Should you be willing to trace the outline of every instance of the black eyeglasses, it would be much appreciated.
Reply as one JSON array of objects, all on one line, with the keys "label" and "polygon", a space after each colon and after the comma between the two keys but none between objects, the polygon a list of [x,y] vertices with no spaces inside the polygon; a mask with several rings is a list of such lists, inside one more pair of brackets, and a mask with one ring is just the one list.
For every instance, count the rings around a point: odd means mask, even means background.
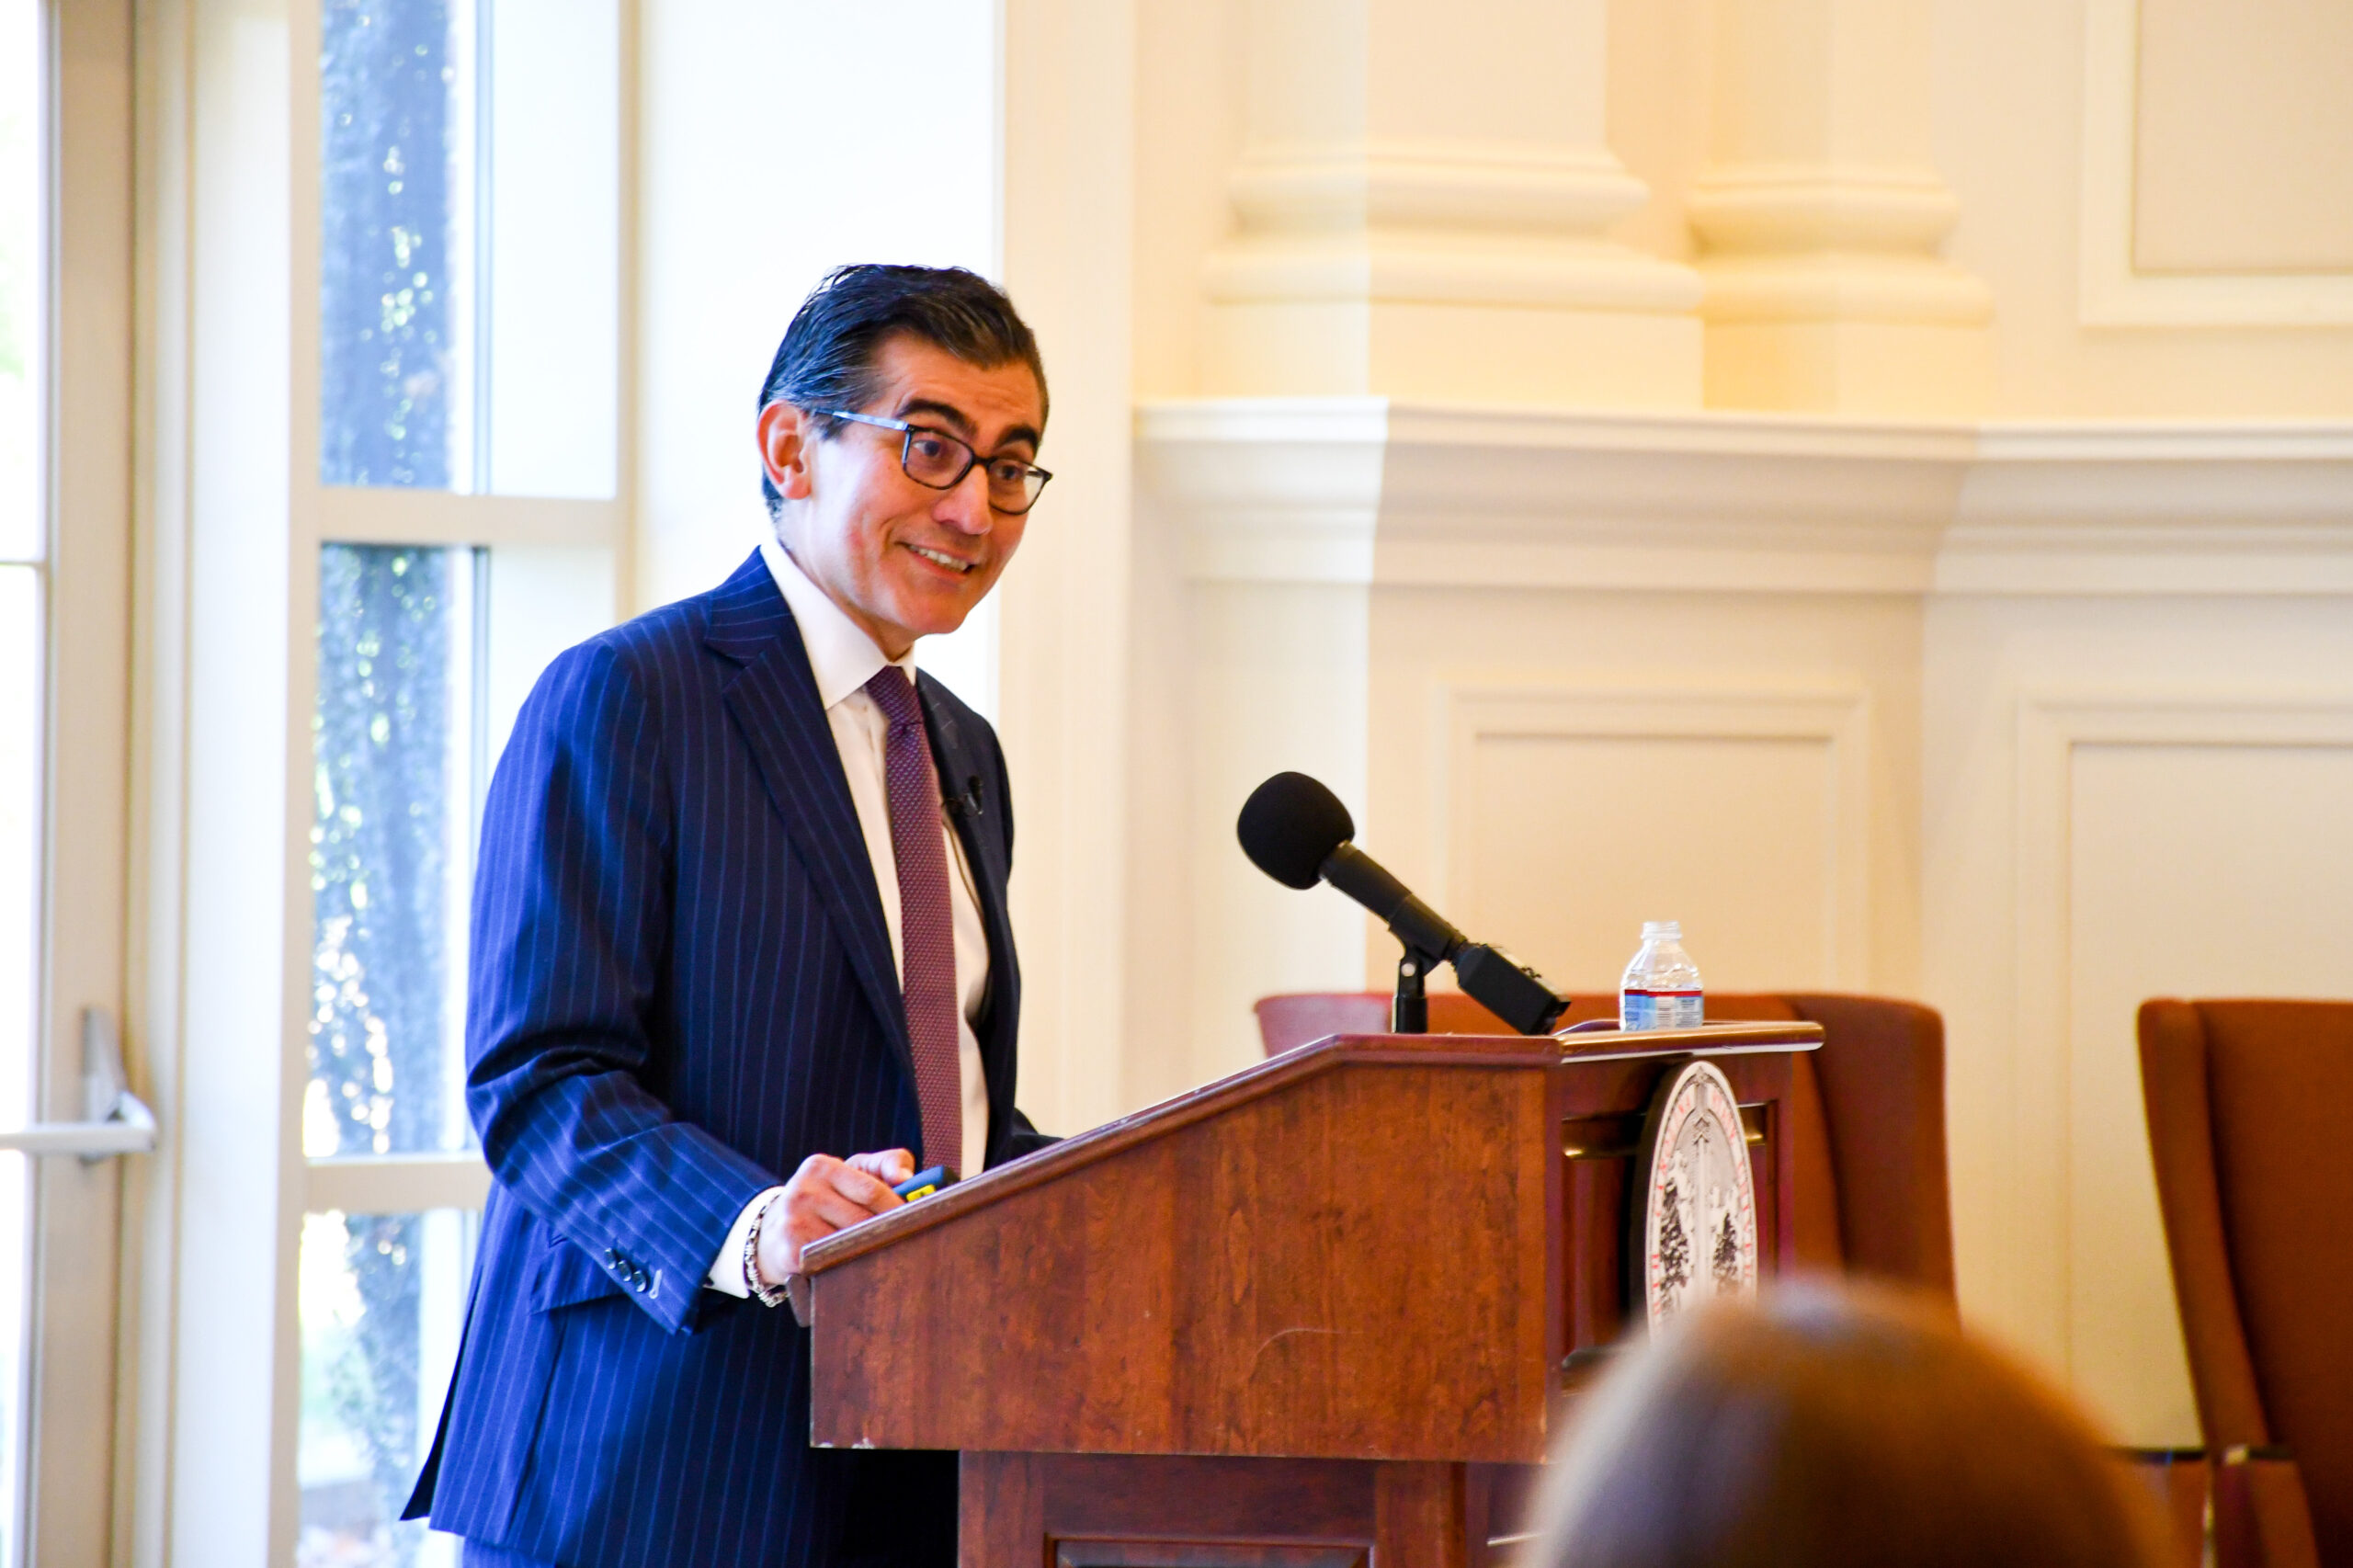
[{"label": "black eyeglasses", "polygon": [[991,508],[1007,515],[1022,515],[1031,508],[1052,473],[1016,457],[982,458],[968,443],[945,432],[893,418],[835,410],[824,412],[824,415],[903,433],[902,468],[910,479],[927,487],[947,492],[958,486],[976,465],[983,468]]}]

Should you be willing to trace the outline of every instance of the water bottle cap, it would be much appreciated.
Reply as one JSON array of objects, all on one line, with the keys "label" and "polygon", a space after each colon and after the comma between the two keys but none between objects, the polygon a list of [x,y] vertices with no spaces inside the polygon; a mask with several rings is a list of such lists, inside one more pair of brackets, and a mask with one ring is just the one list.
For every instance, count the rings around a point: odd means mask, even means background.
[{"label": "water bottle cap", "polygon": [[1655,939],[1679,942],[1681,936],[1679,921],[1645,921],[1643,929],[1643,940],[1647,941]]}]

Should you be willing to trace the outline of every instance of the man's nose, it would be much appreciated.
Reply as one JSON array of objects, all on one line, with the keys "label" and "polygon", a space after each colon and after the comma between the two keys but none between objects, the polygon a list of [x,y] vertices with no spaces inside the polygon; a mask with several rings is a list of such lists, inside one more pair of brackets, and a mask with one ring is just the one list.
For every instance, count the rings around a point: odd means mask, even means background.
[{"label": "man's nose", "polygon": [[935,516],[963,532],[975,535],[986,533],[994,525],[994,513],[989,501],[986,472],[983,465],[975,464],[955,485],[946,492],[935,512]]}]

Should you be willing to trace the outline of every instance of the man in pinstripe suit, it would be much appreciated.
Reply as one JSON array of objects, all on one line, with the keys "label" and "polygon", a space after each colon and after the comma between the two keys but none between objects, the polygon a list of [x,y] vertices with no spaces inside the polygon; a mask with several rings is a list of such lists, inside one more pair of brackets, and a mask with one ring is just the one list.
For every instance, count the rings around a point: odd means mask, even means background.
[{"label": "man in pinstripe suit", "polygon": [[890,1187],[921,1162],[974,1170],[1044,1142],[1013,1106],[1019,982],[1005,901],[1013,835],[1004,760],[990,725],[911,664],[915,639],[958,627],[1010,560],[1047,474],[1034,464],[1047,408],[1036,343],[1001,291],[964,271],[858,267],[835,273],[797,312],[763,388],[757,435],[776,536],[716,590],[654,611],[560,656],[528,699],[490,790],[475,898],[468,1040],[469,1104],[494,1176],[461,1351],[434,1449],[407,1512],[465,1538],[468,1564],[606,1568],[953,1562],[955,1456],[811,1449],[807,1338],[777,1302],[807,1243],[899,1202]]}]

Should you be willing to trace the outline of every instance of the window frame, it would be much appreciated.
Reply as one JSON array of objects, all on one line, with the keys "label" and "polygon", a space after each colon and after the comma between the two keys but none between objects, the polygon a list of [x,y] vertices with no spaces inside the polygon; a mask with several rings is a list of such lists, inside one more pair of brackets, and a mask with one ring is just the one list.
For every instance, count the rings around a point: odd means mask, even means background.
[{"label": "window frame", "polygon": [[[42,145],[44,206],[40,381],[42,412],[40,556],[34,562],[43,614],[39,941],[30,1115],[42,1122],[83,1119],[82,1015],[95,1007],[118,1023],[125,1017],[131,618],[132,60],[130,0],[35,0],[45,89],[36,132]],[[100,1560],[116,1532],[115,1497],[90,1478],[109,1474],[121,1427],[118,1352],[125,1160],[27,1155],[27,1238],[20,1475],[7,1505],[20,1525],[20,1562]]]},{"label": "window frame", "polygon": [[611,619],[634,597],[638,5],[616,0],[616,460],[612,498],[589,501],[329,486],[320,483],[320,0],[154,0],[137,6],[139,483],[134,710],[131,998],[136,1080],[157,1104],[164,1144],[125,1195],[121,1416],[114,1423],[115,1562],[195,1567],[292,1561],[300,1535],[300,1251],[305,1214],[480,1210],[489,1181],[479,1153],[307,1159],[301,1142],[313,958],[309,870],[320,552],[329,543],[601,548],[613,561]]},{"label": "window frame", "polygon": [[[632,383],[635,324],[632,255],[636,202],[635,5],[617,0],[617,157],[616,454],[613,496],[604,499],[525,497],[418,488],[326,484],[320,479],[322,220],[319,117],[320,0],[285,0],[294,75],[290,85],[290,607],[297,634],[288,665],[289,762],[298,764],[306,781],[285,812],[289,869],[303,867],[310,846],[310,719],[316,706],[320,551],[329,544],[440,546],[490,550],[511,545],[603,548],[615,560],[613,620],[629,602],[636,442]],[[479,1151],[311,1157],[301,1153],[301,1091],[285,1101],[284,1117],[300,1167],[301,1199],[278,1260],[282,1278],[299,1272],[301,1218],[331,1210],[356,1215],[483,1210],[491,1178]],[[289,1013],[284,1043],[290,1081],[307,1086],[313,906],[306,875],[288,879],[297,892],[285,912],[290,949],[288,989],[301,1003]],[[295,1468],[299,1429],[280,1424],[273,1469],[282,1517],[300,1497]],[[288,1312],[280,1322],[279,1365],[300,1367],[300,1312]]]}]

